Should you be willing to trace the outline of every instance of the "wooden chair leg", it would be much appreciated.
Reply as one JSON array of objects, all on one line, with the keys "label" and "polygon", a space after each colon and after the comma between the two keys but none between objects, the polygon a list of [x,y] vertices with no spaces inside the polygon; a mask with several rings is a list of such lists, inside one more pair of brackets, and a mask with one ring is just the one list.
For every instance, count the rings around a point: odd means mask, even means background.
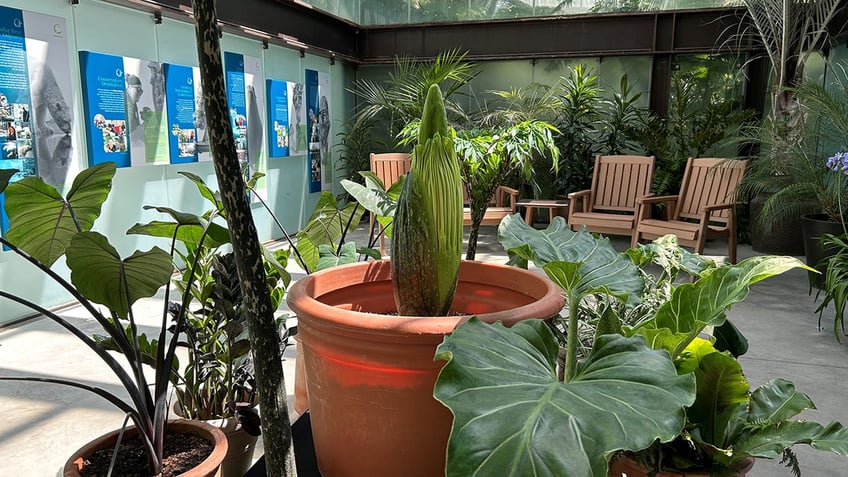
[{"label": "wooden chair leg", "polygon": [[728,250],[729,260],[731,264],[737,264],[736,242],[736,238],[735,233],[730,233],[728,237]]},{"label": "wooden chair leg", "polygon": [[630,248],[636,248],[638,244],[640,237],[640,233],[637,228],[633,233],[631,237],[631,241]]},{"label": "wooden chair leg", "polygon": [[731,209],[731,213],[729,218],[728,227],[728,250],[729,260],[731,264],[736,264],[737,257],[736,250],[736,239],[735,214],[733,213],[733,209]]}]

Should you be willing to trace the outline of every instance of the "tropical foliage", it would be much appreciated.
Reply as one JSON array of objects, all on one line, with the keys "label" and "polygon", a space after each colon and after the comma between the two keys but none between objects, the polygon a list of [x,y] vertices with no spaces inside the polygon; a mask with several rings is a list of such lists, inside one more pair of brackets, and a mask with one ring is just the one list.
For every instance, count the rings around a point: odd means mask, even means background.
[{"label": "tropical foliage", "polygon": [[[751,284],[803,265],[795,258],[763,256],[746,259],[735,265],[716,267],[689,255],[668,253],[674,244],[661,242],[619,255],[610,247],[607,239],[570,231],[559,217],[545,230],[533,230],[515,215],[501,223],[499,237],[518,266],[532,261],[564,290],[569,310],[564,380],[557,381],[555,365],[559,346],[549,324],[528,321],[510,329],[472,321],[459,327],[439,348],[437,356],[449,360],[437,383],[435,394],[456,415],[448,453],[448,475],[467,475],[496,466],[513,469],[546,468],[556,475],[607,475],[607,460],[614,450],[628,451],[652,470],[704,466],[718,472],[735,468],[747,457],[776,458],[799,442],[848,456],[848,430],[838,423],[821,424],[791,419],[802,410],[812,408],[812,402],[786,381],[778,378],[750,391],[736,357],[745,351],[744,338],[707,340],[701,337],[706,327],[727,328],[727,309],[746,298]],[[592,307],[599,295],[620,301],[620,306],[607,308],[604,324],[598,328],[591,351],[579,363],[576,359],[577,322],[581,317],[581,307]],[[656,295],[650,290],[659,282],[645,281],[637,266],[649,260],[664,264],[661,279],[668,292]],[[654,296],[655,303],[638,314],[635,325],[623,326],[622,308],[637,307],[644,296]],[[701,277],[694,282],[676,285],[666,281],[685,269]],[[591,408],[570,401],[591,388]],[[626,409],[597,396],[626,396]],[[654,394],[655,387],[665,379],[666,393]],[[482,443],[467,436],[487,435]],[[681,407],[685,408],[683,421],[679,420]],[[509,418],[503,419],[504,410],[509,409]],[[657,421],[667,428],[652,427]],[[651,425],[640,418],[651,417]]]},{"label": "tropical foliage", "polygon": [[[23,380],[59,384],[87,390],[101,396],[126,414],[139,430],[150,475],[158,475],[162,470],[163,447],[168,411],[168,394],[171,371],[175,365],[177,341],[185,326],[189,297],[185,296],[175,311],[174,333],[168,336],[169,314],[164,310],[158,339],[148,342],[140,337],[132,305],[138,299],[152,296],[168,283],[174,270],[171,258],[178,234],[195,238],[201,245],[209,233],[210,222],[195,215],[171,212],[178,225],[173,230],[170,254],[156,247],[146,252],[138,251],[123,259],[105,236],[91,230],[109,193],[116,168],[115,163],[107,162],[85,169],[75,178],[71,188],[64,197],[39,177],[27,177],[7,186],[9,173],[1,174],[0,193],[5,190],[6,209],[10,220],[9,235],[0,238],[0,243],[43,272],[72,296],[105,331],[125,358],[123,364],[94,339],[54,312],[21,297],[0,290],[0,296],[25,306],[62,326],[92,350],[113,371],[129,397],[129,401],[103,388],[63,378],[15,377],[0,377],[4,380]],[[71,272],[71,281],[66,280],[49,267],[63,255]],[[152,381],[142,368],[152,360],[157,364]],[[94,304],[104,305],[110,312],[105,316]],[[169,296],[169,288],[165,287],[165,301]],[[144,354],[147,344],[152,355]],[[193,263],[188,265],[193,271],[198,264]]]}]

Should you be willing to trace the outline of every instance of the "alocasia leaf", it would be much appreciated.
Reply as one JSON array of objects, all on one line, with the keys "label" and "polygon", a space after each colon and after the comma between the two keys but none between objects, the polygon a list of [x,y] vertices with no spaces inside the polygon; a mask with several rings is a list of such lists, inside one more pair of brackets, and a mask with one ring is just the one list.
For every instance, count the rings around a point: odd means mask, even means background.
[{"label": "alocasia leaf", "polygon": [[176,239],[181,242],[194,244],[198,244],[203,236],[204,230],[208,227],[208,232],[204,239],[204,245],[210,248],[216,248],[230,241],[227,228],[214,222],[210,223],[204,218],[194,214],[181,212],[165,207],[144,206],[144,210],[153,209],[171,216],[175,222],[153,221],[143,224],[137,223],[128,230],[127,234],[137,234],[172,239],[176,232]]},{"label": "alocasia leaf", "polygon": [[[677,358],[685,347],[708,325],[721,326],[725,320],[725,314],[730,307],[746,298],[751,285],[759,281],[797,267],[808,268],[795,258],[786,256],[757,256],[746,259],[735,265],[730,265],[708,270],[697,282],[682,284],[676,288],[671,298],[658,309],[653,319],[646,321],[627,333],[637,333],[646,336],[649,342],[654,342],[658,330],[663,334],[671,334],[675,339],[664,339],[664,349],[668,350],[673,357]],[[661,332],[665,328],[669,332]]]},{"label": "alocasia leaf", "polygon": [[644,283],[641,273],[629,259],[615,251],[607,238],[597,238],[584,229],[578,232],[572,232],[561,217],[555,217],[553,223],[543,230],[538,230],[527,225],[520,215],[515,214],[504,219],[499,226],[499,239],[510,255],[519,256],[522,260],[531,261],[537,266],[544,269],[550,278],[559,284],[568,295],[576,294],[581,296],[596,291],[601,291],[625,298],[631,303],[637,302]]},{"label": "alocasia leaf", "polygon": [[105,162],[83,170],[76,177],[66,197],[62,197],[53,186],[47,184],[39,177],[28,177],[7,186],[6,209],[9,219],[9,228],[6,239],[49,267],[64,254],[72,237],[80,231],[86,231],[91,229],[95,220],[100,214],[102,205],[107,198],[116,169],[115,162]]},{"label": "alocasia leaf", "polygon": [[434,396],[452,411],[455,417],[449,443],[447,473],[448,477],[476,475],[521,476],[606,476],[608,453],[620,449],[635,450],[645,448],[656,439],[668,442],[680,432],[684,423],[684,407],[693,403],[695,386],[692,374],[679,376],[666,353],[649,349],[642,338],[626,338],[619,335],[606,335],[599,338],[589,358],[580,362],[575,377],[567,384],[558,381],[556,371],[557,341],[546,323],[529,319],[508,329],[500,324],[488,325],[473,318],[457,328],[437,349],[437,358],[448,360],[437,381]]},{"label": "alocasia leaf", "polygon": [[106,306],[121,318],[126,317],[130,306],[138,299],[152,296],[164,285],[169,283],[173,269],[171,258],[167,253],[156,247],[146,252],[137,251],[123,261],[114,247],[110,245],[106,237],[96,232],[83,232],[74,236],[67,250],[67,263],[71,271],[71,281],[81,294],[92,301]]}]

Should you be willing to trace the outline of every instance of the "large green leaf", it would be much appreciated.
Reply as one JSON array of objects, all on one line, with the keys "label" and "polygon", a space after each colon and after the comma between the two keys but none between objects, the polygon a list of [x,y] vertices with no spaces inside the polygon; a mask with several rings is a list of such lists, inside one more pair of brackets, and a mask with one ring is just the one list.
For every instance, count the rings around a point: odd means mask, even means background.
[{"label": "large green leaf", "polygon": [[764,384],[751,393],[747,414],[742,413],[743,423],[735,422],[733,428],[728,431],[727,443],[733,443],[731,455],[716,455],[717,460],[737,461],[746,457],[776,458],[782,454],[783,450],[796,444],[807,444],[816,449],[835,452],[848,457],[848,430],[836,421],[826,426],[813,422],[788,420],[807,409],[815,409],[814,405],[808,396],[797,391],[791,382],[777,378]]},{"label": "large green leaf", "polygon": [[319,246],[319,251],[320,257],[316,265],[315,271],[334,267],[345,264],[353,263],[356,261],[357,253],[356,247],[354,242],[346,242],[337,253],[333,250],[332,246],[324,244]]},{"label": "large green leaf", "polygon": [[[363,185],[349,180],[342,180],[341,185],[362,207],[378,216],[389,217],[393,217],[394,215],[397,203],[396,197],[393,197],[383,188],[382,183],[374,180],[369,176],[365,176],[367,184]],[[404,174],[399,181],[402,184],[406,176]]]},{"label": "large green leaf", "polygon": [[844,456],[848,456],[848,430],[838,422],[833,422],[826,426],[815,422],[799,421],[791,421],[776,425],[771,425],[737,441],[733,450],[735,456],[749,456],[763,458],[776,458],[780,456],[784,449],[795,444],[807,444],[818,450],[831,451]]},{"label": "large green leaf", "polygon": [[164,285],[168,284],[174,269],[171,258],[167,253],[156,247],[146,252],[137,251],[123,261],[115,248],[110,245],[106,237],[96,232],[83,232],[74,236],[67,250],[67,263],[71,271],[71,281],[81,294],[92,301],[106,306],[121,318],[126,317],[130,306],[138,299],[152,296]]},{"label": "large green leaf", "polygon": [[78,232],[90,230],[95,220],[100,214],[102,204],[107,198],[116,169],[115,162],[106,162],[83,170],[77,175],[67,196],[63,198],[52,186],[47,184],[39,177],[28,177],[9,185],[6,191],[6,209],[9,219],[9,229],[6,239],[49,267],[64,254],[72,237]]},{"label": "large green leaf", "polygon": [[705,354],[699,358],[694,372],[697,385],[697,393],[695,402],[687,411],[688,421],[699,429],[700,439],[717,447],[723,447],[728,424],[737,407],[747,403],[749,398],[749,386],[739,362],[729,355],[716,351],[707,340],[698,339],[688,347],[687,351],[696,346],[704,348]]},{"label": "large green leaf", "polygon": [[[631,303],[637,302],[644,283],[642,275],[632,261],[615,251],[607,238],[597,238],[584,229],[578,232],[571,231],[561,217],[555,217],[553,223],[543,230],[538,230],[527,225],[520,215],[515,214],[504,218],[499,227],[499,239],[510,255],[517,256],[526,261],[531,261],[542,269],[570,295],[576,294],[581,296],[596,291],[601,291],[621,297],[625,297]],[[564,264],[578,264],[577,270]]]},{"label": "large green leaf", "polygon": [[769,277],[777,275],[796,267],[809,268],[795,258],[786,256],[756,256],[744,260],[737,264],[707,270],[698,281],[678,286],[673,293],[672,298],[658,309],[656,315],[629,332],[643,334],[654,347],[658,335],[668,338],[670,334],[674,339],[662,339],[663,346],[674,358],[678,357],[685,347],[708,325],[721,326],[725,321],[727,310],[733,305],[745,299],[752,284]]},{"label": "large green leaf", "polygon": [[[353,202],[347,203],[344,207],[340,208],[337,201],[329,191],[324,191],[321,196],[306,226],[297,233],[297,248],[303,257],[310,271],[315,269],[319,256],[317,248],[321,245],[331,245],[335,247],[342,236],[349,228],[358,226],[365,209]],[[302,244],[303,238],[308,239]]]},{"label": "large green leaf", "polygon": [[229,233],[227,228],[214,222],[210,223],[204,218],[195,214],[180,212],[167,207],[144,206],[145,210],[153,209],[171,216],[175,222],[153,221],[144,224],[136,223],[126,233],[131,234],[138,234],[171,239],[176,235],[176,239],[184,243],[199,244],[207,225],[209,229],[203,245],[213,249],[229,242]]},{"label": "large green leaf", "polygon": [[457,328],[437,349],[437,358],[448,360],[437,381],[434,396],[451,410],[455,417],[448,447],[447,476],[472,475],[586,477],[607,475],[607,458],[612,451],[620,449],[635,450],[645,448],[656,439],[668,442],[680,432],[684,423],[684,407],[694,402],[695,379],[691,374],[678,376],[666,352],[650,350],[641,338],[625,338],[617,334],[599,337],[589,358],[580,362],[575,377],[567,385],[558,381],[555,366],[558,344],[548,325],[538,320],[522,321],[510,329],[499,324],[487,325],[473,318]]}]

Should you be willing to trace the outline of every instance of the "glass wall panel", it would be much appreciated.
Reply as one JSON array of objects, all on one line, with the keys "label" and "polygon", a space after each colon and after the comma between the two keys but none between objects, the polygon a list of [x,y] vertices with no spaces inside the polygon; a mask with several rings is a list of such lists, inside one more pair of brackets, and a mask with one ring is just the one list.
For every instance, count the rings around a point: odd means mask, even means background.
[{"label": "glass wall panel", "polygon": [[556,84],[563,76],[567,77],[573,67],[580,64],[584,65],[591,71],[597,73],[600,69],[600,60],[597,58],[569,58],[567,59],[552,59],[538,60],[533,69],[533,76],[532,81],[543,84],[550,85]]},{"label": "glass wall panel", "polygon": [[360,0],[305,0],[316,8],[342,17],[362,25],[378,25],[459,21],[480,21],[484,20],[595,13],[611,13],[721,7],[740,4],[739,0],[574,0],[567,2],[559,0]]},{"label": "glass wall panel", "polygon": [[647,56],[628,56],[626,57],[603,57],[600,61],[599,82],[605,97],[611,97],[613,93],[618,93],[621,89],[621,81],[623,74],[627,75],[628,86],[632,94],[641,94],[637,105],[644,107],[648,107],[651,84],[651,58]]}]

